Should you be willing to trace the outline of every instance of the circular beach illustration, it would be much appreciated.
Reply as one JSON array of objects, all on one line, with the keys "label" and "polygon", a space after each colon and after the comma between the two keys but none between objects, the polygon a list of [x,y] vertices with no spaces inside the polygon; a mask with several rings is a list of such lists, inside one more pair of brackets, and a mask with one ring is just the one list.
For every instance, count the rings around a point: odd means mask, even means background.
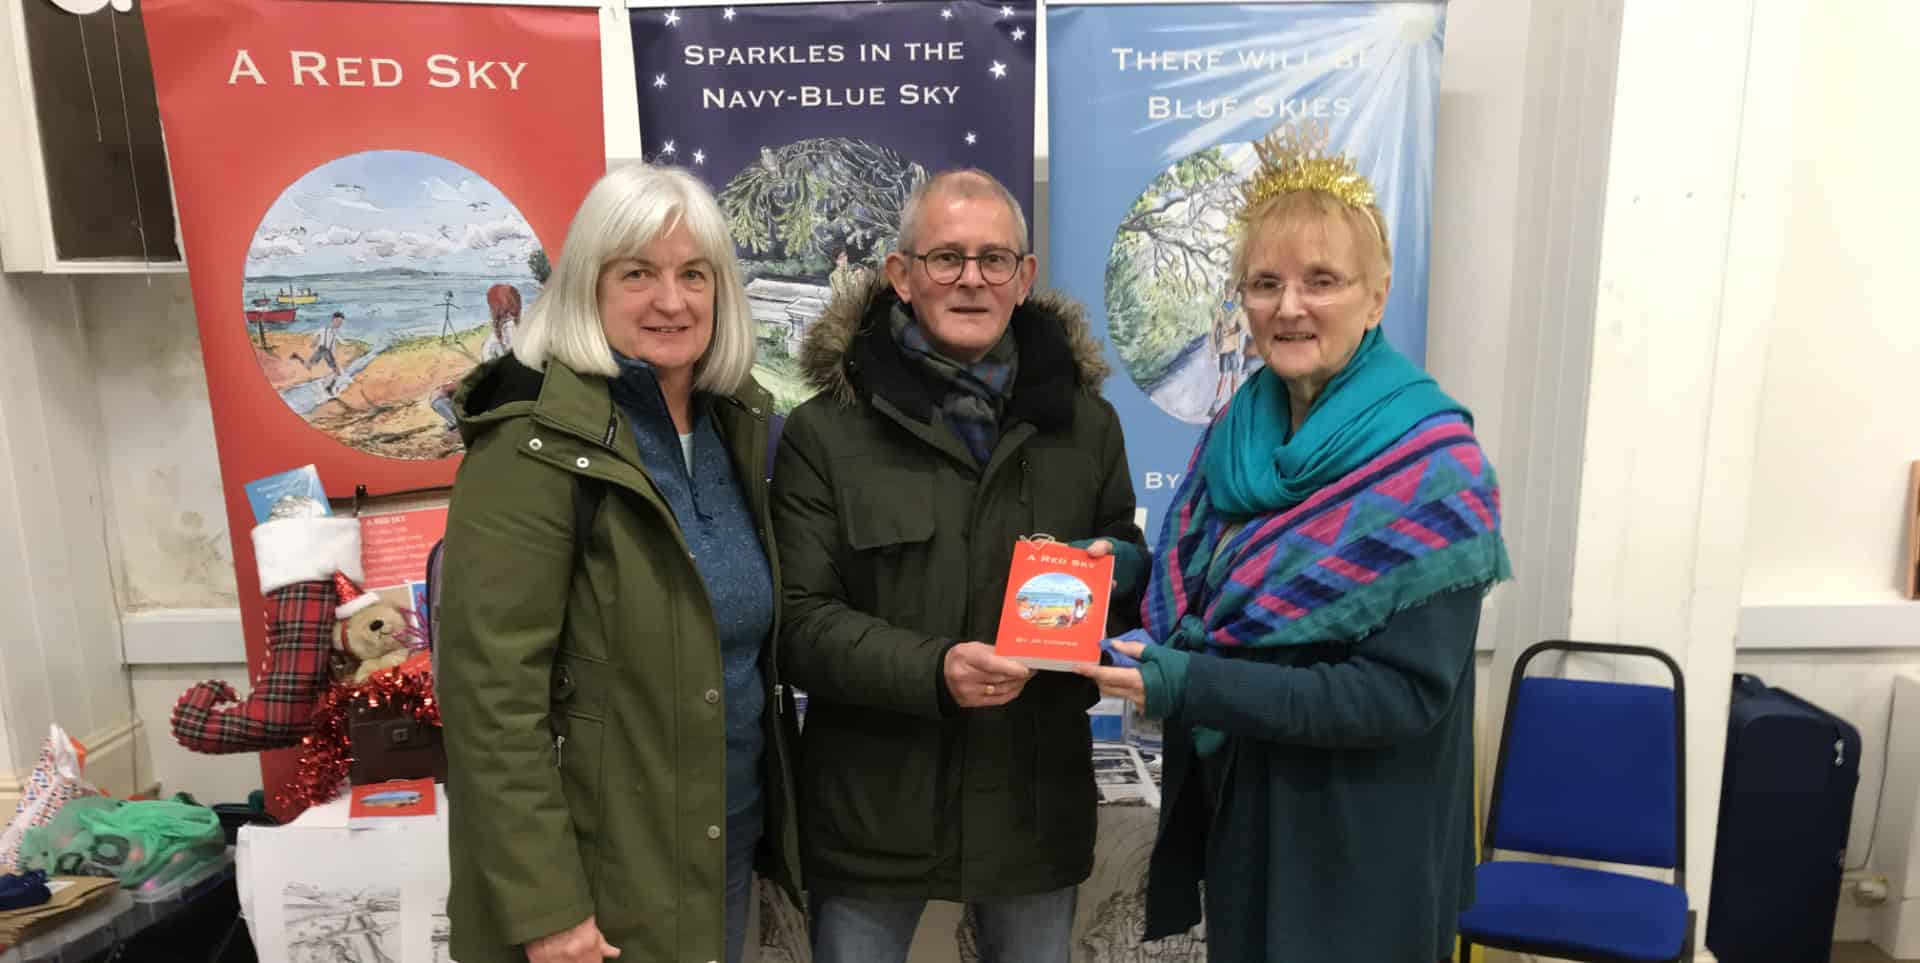
[{"label": "circular beach illustration", "polygon": [[1076,625],[1085,619],[1092,599],[1092,592],[1086,584],[1077,578],[1063,573],[1048,573],[1031,578],[1019,588],[1016,594],[1017,611],[1021,619],[1035,626],[1052,628]]},{"label": "circular beach illustration", "polygon": [[452,389],[475,364],[507,353],[523,306],[531,301],[548,274],[547,259],[526,219],[498,189],[461,165],[437,156],[413,151],[370,151],[339,157],[312,170],[285,190],[263,216],[247,254],[241,298],[245,328],[262,373],[289,408],[342,443],[371,454],[398,459],[439,459],[460,449],[451,406]]},{"label": "circular beach illustration", "polygon": [[1230,225],[1238,204],[1237,188],[1253,171],[1257,159],[1249,143],[1235,143],[1203,149],[1176,162],[1149,181],[1116,230],[1107,261],[1105,299],[1109,338],[1132,382],[1168,415],[1191,424],[1206,424],[1261,362],[1246,353],[1252,340],[1230,282],[1232,235]]}]

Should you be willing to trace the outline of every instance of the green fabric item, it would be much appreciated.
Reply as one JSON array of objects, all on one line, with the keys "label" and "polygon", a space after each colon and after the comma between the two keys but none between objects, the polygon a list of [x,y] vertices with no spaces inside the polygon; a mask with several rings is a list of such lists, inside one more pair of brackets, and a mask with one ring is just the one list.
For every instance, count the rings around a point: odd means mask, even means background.
[{"label": "green fabric item", "polygon": [[[1149,940],[1185,931],[1201,919],[1204,892],[1207,956],[1213,962],[1435,961],[1452,955],[1456,916],[1472,900],[1473,844],[1474,652],[1481,600],[1478,590],[1460,590],[1397,614],[1379,633],[1354,643],[1195,654],[1190,658],[1184,707],[1165,727],[1161,823],[1151,862],[1142,935]],[[1230,745],[1202,762],[1186,736],[1197,724],[1232,733]]]},{"label": "green fabric item", "polygon": [[209,808],[186,802],[150,800],[128,801],[99,796],[77,798],[63,806],[53,820],[26,833],[21,853],[24,864],[31,869],[42,869],[52,874],[113,876],[125,887],[135,887],[164,870],[219,857],[224,852],[225,838],[217,814]]},{"label": "green fabric item", "polygon": [[[722,958],[726,719],[721,707],[702,698],[720,679],[721,642],[697,566],[670,506],[647,473],[633,433],[603,377],[579,374],[557,362],[534,372],[509,355],[473,369],[454,398],[467,446],[447,518],[437,682],[447,757],[450,956],[465,963],[526,963],[521,944],[595,916],[600,931],[631,960],[709,960]],[[792,713],[774,710],[778,667],[769,647],[763,658],[765,829],[757,870],[798,898],[799,825],[789,773],[797,731]],[[731,396],[714,394],[707,413],[722,436],[760,528],[771,529],[764,488],[771,397],[750,379]],[[603,487],[590,539],[574,545],[576,491],[590,483]]]},{"label": "green fabric item", "polygon": [[1145,695],[1146,715],[1152,720],[1164,720],[1179,714],[1184,704],[1188,670],[1191,656],[1189,652],[1161,645],[1149,646],[1143,651],[1139,661]]},{"label": "green fabric item", "polygon": [[[1108,539],[1114,561],[1112,597],[1119,598],[1136,593],[1142,588],[1149,569],[1149,559],[1144,549],[1135,543],[1114,539]],[[1068,543],[1073,547],[1085,549],[1100,539],[1081,539]]]},{"label": "green fabric item", "polygon": [[1459,412],[1471,422],[1470,411],[1442,391],[1432,378],[1391,347],[1377,327],[1367,332],[1347,365],[1326,386],[1297,432],[1290,433],[1290,407],[1286,385],[1265,366],[1235,395],[1205,451],[1201,465],[1212,507],[1226,516],[1242,518],[1292,508],[1327,485],[1354,471],[1426,418],[1446,412]]}]

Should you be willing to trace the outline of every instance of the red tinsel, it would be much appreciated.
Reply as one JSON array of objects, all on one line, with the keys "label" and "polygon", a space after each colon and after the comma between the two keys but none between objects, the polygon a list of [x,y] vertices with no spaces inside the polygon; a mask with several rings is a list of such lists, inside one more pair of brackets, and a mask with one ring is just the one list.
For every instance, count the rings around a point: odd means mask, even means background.
[{"label": "red tinsel", "polygon": [[318,702],[311,717],[312,731],[302,739],[295,779],[279,797],[280,801],[304,808],[326,802],[337,796],[353,762],[348,731],[349,709],[356,701],[373,708],[390,701],[416,720],[436,726],[441,724],[439,705],[433,695],[431,673],[411,662],[397,669],[376,674],[362,683],[332,687]]}]

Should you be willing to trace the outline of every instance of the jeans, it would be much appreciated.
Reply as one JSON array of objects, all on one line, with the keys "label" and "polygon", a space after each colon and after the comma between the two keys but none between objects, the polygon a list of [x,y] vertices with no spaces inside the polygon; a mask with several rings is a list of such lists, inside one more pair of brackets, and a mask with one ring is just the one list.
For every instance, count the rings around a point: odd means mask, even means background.
[{"label": "jeans", "polygon": [[[926,900],[871,900],[846,897],[816,897],[811,900],[813,963],[905,963]],[[977,926],[981,963],[1068,963],[1077,895],[1077,886],[1006,899],[973,902]]]},{"label": "jeans", "polygon": [[761,804],[757,802],[742,813],[730,813],[728,819],[724,913],[725,963],[738,963],[742,959],[750,908],[755,894],[753,865],[756,848],[760,840],[763,828]]}]

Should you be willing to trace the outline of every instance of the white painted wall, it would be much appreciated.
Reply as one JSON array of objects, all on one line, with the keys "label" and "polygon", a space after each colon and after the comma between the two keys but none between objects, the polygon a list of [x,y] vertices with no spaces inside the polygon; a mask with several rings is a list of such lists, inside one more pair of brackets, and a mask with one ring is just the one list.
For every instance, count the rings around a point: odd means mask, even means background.
[{"label": "white painted wall", "polygon": [[[1754,281],[1771,299],[1771,335],[1757,420],[1742,601],[1747,608],[1742,635],[1804,644],[1800,651],[1742,651],[1736,665],[1840,715],[1861,730],[1863,751],[1846,858],[1849,870],[1884,872],[1886,847],[1867,848],[1895,821],[1912,822],[1913,813],[1880,813],[1893,674],[1920,663],[1920,604],[1899,601],[1906,535],[1908,465],[1920,456],[1915,414],[1920,405],[1920,324],[1903,292],[1920,273],[1920,248],[1911,235],[1920,218],[1920,193],[1889,159],[1920,150],[1920,133],[1884,119],[1905,109],[1905,94],[1920,85],[1920,6],[1900,0],[1860,0],[1822,6],[1804,21],[1796,86],[1790,96],[1795,125],[1778,275]],[[1879,911],[1860,908],[1848,895],[1842,901],[1836,937],[1866,940]],[[1797,606],[1791,639],[1780,637],[1787,622],[1770,607]],[[1827,648],[1872,640],[1887,648]]]},{"label": "white painted wall", "polygon": [[131,667],[131,690],[134,710],[144,722],[146,746],[152,761],[152,771],[166,792],[187,791],[202,803],[244,802],[249,792],[261,787],[262,779],[258,754],[208,755],[190,751],[176,743],[169,730],[171,712],[182,692],[200,681],[217,680],[229,683],[241,698],[245,698],[251,687],[244,664],[185,664],[181,665],[140,665]]},{"label": "white painted wall", "polygon": [[[1792,191],[1781,277],[1763,282],[1773,290],[1775,339],[1766,367],[1750,521],[1750,559],[1743,590],[1747,605],[1878,603],[1898,598],[1907,527],[1905,499],[1909,468],[1920,452],[1920,317],[1916,317],[1910,288],[1920,275],[1920,247],[1912,232],[1920,220],[1920,196],[1902,159],[1920,152],[1920,129],[1888,119],[1911,114],[1910,92],[1920,87],[1920,5],[1898,0],[1853,0],[1824,6],[1807,21],[1793,156]],[[1915,609],[1914,638],[1920,641],[1920,609]]]},{"label": "white painted wall", "polygon": [[109,441],[105,455],[107,487],[113,508],[117,561],[116,595],[122,612],[191,608],[234,608],[237,600],[224,501],[199,338],[188,282],[185,276],[76,278],[88,349],[99,378],[94,385]]},{"label": "white painted wall", "polygon": [[72,284],[62,277],[0,275],[0,344],[8,347],[9,371],[0,381],[0,627],[0,797],[18,789],[13,777],[32,764],[51,724],[56,722],[91,749],[87,774],[94,782],[124,793],[140,782],[139,740],[120,656],[119,630],[108,557],[111,524],[102,483],[105,431],[93,385],[95,378]]}]

